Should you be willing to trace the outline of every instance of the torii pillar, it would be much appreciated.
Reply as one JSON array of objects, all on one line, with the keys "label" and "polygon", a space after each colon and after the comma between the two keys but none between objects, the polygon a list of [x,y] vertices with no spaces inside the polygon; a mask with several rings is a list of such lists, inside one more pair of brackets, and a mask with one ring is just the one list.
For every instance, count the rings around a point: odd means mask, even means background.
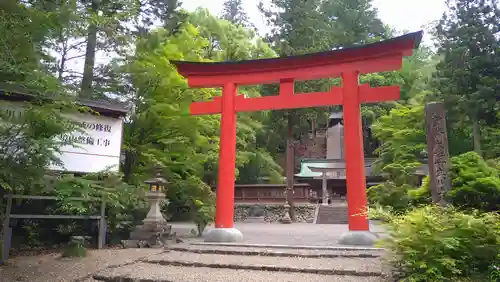
[{"label": "torii pillar", "polygon": [[[215,228],[204,233],[205,241],[216,242],[234,242],[243,240],[241,232],[234,228],[234,195],[236,143],[236,112],[286,109],[343,105],[348,209],[348,219],[349,231],[341,237],[340,243],[352,245],[372,245],[376,238],[370,231],[368,218],[364,213],[367,203],[360,105],[364,103],[374,103],[399,99],[399,86],[389,86],[372,88],[368,85],[359,85],[359,74],[397,70],[401,68],[403,57],[411,55],[413,50],[419,45],[423,32],[416,32],[388,40],[366,45],[326,52],[289,57],[231,62],[223,62],[209,63],[172,61],[180,74],[187,78],[190,87],[222,87],[222,97],[214,97],[213,101],[193,102],[190,107],[190,113],[194,115],[221,113],[220,151],[216,207]],[[330,91],[300,94],[294,93],[294,81],[319,79],[331,77],[342,77],[342,87],[333,87]],[[246,98],[242,95],[237,95],[237,86],[244,85],[280,83],[279,95],[253,98]]]}]

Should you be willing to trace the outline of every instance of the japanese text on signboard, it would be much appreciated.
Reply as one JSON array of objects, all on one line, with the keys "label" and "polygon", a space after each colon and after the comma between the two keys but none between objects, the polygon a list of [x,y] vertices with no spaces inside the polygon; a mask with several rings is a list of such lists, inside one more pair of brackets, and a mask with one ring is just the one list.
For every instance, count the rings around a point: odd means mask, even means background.
[{"label": "japanese text on signboard", "polygon": [[[85,135],[76,136],[71,134],[67,134],[62,137],[63,143],[68,144],[75,144],[73,143],[84,145],[96,146],[100,146],[107,147],[111,145],[111,141],[107,138],[97,137]],[[84,130],[89,131],[93,131],[111,133],[112,131],[112,125],[97,123],[82,122],[78,125]]]}]

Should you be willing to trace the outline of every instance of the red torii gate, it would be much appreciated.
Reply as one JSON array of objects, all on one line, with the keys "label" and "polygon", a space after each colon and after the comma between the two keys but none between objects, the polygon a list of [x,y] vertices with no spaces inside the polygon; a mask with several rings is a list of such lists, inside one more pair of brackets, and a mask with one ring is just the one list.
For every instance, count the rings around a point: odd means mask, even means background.
[{"label": "red torii gate", "polygon": [[[361,103],[373,103],[400,99],[400,86],[391,86],[372,88],[368,85],[359,85],[358,80],[359,74],[397,70],[401,68],[403,56],[411,56],[413,49],[418,47],[422,37],[421,31],[377,43],[332,51],[288,57],[230,62],[219,62],[211,63],[172,61],[181,75],[187,78],[189,86],[202,88],[223,87],[222,96],[206,102],[193,102],[190,107],[190,114],[196,115],[221,113],[220,152],[216,206],[215,227],[205,239],[209,241],[235,241],[243,239],[241,233],[234,228],[234,200],[236,133],[236,113],[254,111],[343,105],[346,166],[346,171],[349,231],[369,231],[369,220],[364,216],[360,216],[367,204],[366,187],[360,106]],[[298,94],[294,93],[294,81],[328,78],[341,76],[343,87],[334,87],[328,92],[321,92]],[[246,98],[242,95],[237,95],[237,86],[242,85],[280,83],[279,95],[253,98]]]}]

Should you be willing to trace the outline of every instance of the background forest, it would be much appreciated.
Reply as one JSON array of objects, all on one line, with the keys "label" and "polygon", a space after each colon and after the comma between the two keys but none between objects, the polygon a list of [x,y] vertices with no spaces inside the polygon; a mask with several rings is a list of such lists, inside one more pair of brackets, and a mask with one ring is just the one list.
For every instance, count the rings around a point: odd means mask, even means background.
[{"label": "background forest", "polygon": [[[0,193],[53,194],[60,196],[61,201],[54,205],[38,207],[29,202],[24,204],[50,212],[86,213],[95,208],[67,201],[66,197],[103,195],[109,198],[108,223],[111,240],[122,238],[144,212],[143,181],[152,176],[152,167],[160,165],[168,184],[169,205],[165,205],[165,214],[174,219],[212,218],[213,196],[210,186],[216,185],[219,132],[219,116],[189,116],[186,111],[190,102],[220,95],[220,89],[189,89],[185,80],[177,72],[169,60],[212,61],[256,59],[316,52],[391,38],[403,33],[383,24],[369,0],[271,0],[271,7],[258,5],[271,29],[265,37],[259,37],[242,7],[241,0],[227,0],[223,15],[213,15],[203,8],[190,13],[181,8],[181,0],[1,0],[0,6],[0,82],[2,89],[27,92],[41,98],[30,104],[24,117],[0,116],[9,122],[0,124]],[[373,86],[401,85],[401,101],[362,106],[363,122],[371,129],[373,141],[381,145],[372,152],[377,158],[377,169],[387,177],[386,182],[370,189],[369,195],[372,205],[390,206],[398,213],[429,202],[428,180],[420,186],[411,172],[427,158],[424,119],[424,103],[431,101],[445,101],[452,168],[453,189],[447,196],[457,206],[497,212],[500,204],[500,11],[495,0],[449,0],[447,11],[440,21],[430,24],[435,45],[423,45],[410,57],[406,58],[400,71],[363,75],[360,80]],[[131,111],[125,121],[120,174],[76,175],[49,173],[45,169],[59,145],[53,138],[75,128],[62,114],[78,110],[76,99],[102,99],[126,104]],[[239,114],[237,136],[237,183],[282,183],[285,175],[293,183],[293,170],[286,171],[285,159],[287,148],[291,148],[310,131],[312,121],[321,128],[330,109],[323,108]],[[63,240],[79,226],[70,222],[39,228],[40,222],[29,221],[19,228],[19,244],[37,245],[52,240]],[[296,83],[297,92],[321,91],[341,82],[337,78]],[[243,88],[239,91],[251,97],[277,94],[277,85],[257,85]],[[81,68],[74,62],[83,58],[84,64]],[[48,104],[44,97],[58,98]],[[98,54],[105,54],[106,60],[99,60]]]}]

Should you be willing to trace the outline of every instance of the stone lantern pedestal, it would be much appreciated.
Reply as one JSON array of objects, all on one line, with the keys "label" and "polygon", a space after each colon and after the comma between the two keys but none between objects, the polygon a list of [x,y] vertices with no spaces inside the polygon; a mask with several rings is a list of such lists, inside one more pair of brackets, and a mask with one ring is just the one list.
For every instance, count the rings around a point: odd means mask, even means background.
[{"label": "stone lantern pedestal", "polygon": [[284,206],[285,211],[284,215],[280,220],[281,223],[286,224],[291,224],[292,222],[290,215],[290,206],[287,201]]},{"label": "stone lantern pedestal", "polygon": [[130,240],[121,241],[125,248],[142,247],[161,247],[166,244],[167,239],[170,237],[171,231],[171,225],[168,225],[166,219],[162,216],[160,204],[165,198],[165,194],[161,192],[149,192],[145,194],[150,205],[150,209],[146,217],[141,225],[136,226],[134,230],[130,234]]}]

